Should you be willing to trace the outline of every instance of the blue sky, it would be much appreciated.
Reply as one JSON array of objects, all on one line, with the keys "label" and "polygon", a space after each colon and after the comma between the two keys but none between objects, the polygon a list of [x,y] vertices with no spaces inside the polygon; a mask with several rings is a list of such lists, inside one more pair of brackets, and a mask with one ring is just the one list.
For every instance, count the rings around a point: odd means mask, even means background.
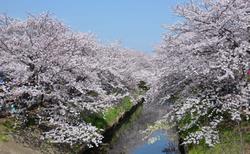
[{"label": "blue sky", "polygon": [[185,0],[70,0],[1,0],[0,13],[7,13],[8,15],[22,19],[26,17],[27,13],[38,14],[47,11],[54,14],[57,18],[67,24],[75,31],[92,32],[96,34],[99,39],[105,42],[111,42],[116,40],[121,41],[124,46],[142,51],[148,52],[152,51],[155,44],[160,42],[162,35],[165,31],[162,27],[163,24],[171,24],[176,22],[177,20],[172,10],[176,4],[182,3]]}]

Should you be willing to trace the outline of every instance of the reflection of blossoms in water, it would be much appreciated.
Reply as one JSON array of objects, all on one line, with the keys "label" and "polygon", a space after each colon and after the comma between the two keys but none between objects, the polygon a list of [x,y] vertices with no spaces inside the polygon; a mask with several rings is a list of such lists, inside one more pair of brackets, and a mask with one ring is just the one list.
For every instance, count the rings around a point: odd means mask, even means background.
[{"label": "reflection of blossoms in water", "polygon": [[164,130],[168,131],[172,126],[168,123],[166,119],[161,119],[156,121],[151,125],[150,125],[144,130],[140,131],[140,133],[144,135],[144,139],[142,140],[149,140],[149,139],[152,134],[153,133],[158,130]]},{"label": "reflection of blossoms in water", "polygon": [[147,142],[149,144],[153,144],[159,140],[160,140],[160,136],[152,136],[154,137],[150,137]]}]

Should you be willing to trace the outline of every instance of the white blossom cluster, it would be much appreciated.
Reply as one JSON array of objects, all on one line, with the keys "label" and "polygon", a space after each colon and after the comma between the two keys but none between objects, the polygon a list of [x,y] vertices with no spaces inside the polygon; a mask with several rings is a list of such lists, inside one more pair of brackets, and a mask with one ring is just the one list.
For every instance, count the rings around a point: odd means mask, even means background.
[{"label": "white blossom cluster", "polygon": [[102,141],[103,136],[99,134],[97,128],[88,124],[81,123],[81,124],[74,126],[67,123],[64,123],[60,121],[61,122],[55,122],[53,123],[57,125],[57,128],[54,129],[45,133],[44,138],[48,138],[52,140],[50,141],[53,143],[66,143],[72,145],[79,143],[86,143],[89,147],[93,147],[92,143],[93,144],[96,146],[103,142]]},{"label": "white blossom cluster", "polygon": [[205,143],[209,145],[210,146],[214,146],[214,144],[219,143],[218,131],[214,130],[213,130],[209,127],[202,127],[200,131],[197,131],[188,135],[185,142],[182,143],[185,144],[199,144],[199,142],[203,139],[205,139]]}]

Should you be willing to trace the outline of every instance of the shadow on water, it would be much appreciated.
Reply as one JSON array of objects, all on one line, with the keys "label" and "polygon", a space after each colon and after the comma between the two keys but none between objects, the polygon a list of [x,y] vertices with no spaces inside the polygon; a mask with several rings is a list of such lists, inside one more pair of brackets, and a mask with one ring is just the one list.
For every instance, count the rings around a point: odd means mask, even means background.
[{"label": "shadow on water", "polygon": [[168,131],[164,130],[157,130],[151,134],[150,138],[154,138],[158,139],[153,143],[149,143],[148,141],[143,140],[144,136],[141,132],[141,130],[145,130],[149,124],[151,124],[157,120],[168,111],[168,106],[156,106],[146,107],[141,103],[139,103],[135,106],[123,116],[115,126],[110,128],[103,134],[104,136],[103,144],[99,147],[89,149],[83,152],[83,154],[125,154],[129,153],[136,154],[178,154],[178,149],[177,147],[178,143],[176,139],[170,139],[170,135],[176,132],[169,130]]}]

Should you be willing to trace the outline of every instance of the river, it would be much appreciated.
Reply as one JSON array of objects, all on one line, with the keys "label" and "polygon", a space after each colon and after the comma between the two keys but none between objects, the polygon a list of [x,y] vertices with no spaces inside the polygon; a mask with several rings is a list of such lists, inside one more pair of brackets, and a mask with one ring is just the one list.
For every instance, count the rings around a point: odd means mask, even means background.
[{"label": "river", "polygon": [[97,149],[84,152],[84,153],[89,154],[121,154],[179,154],[178,147],[178,140],[174,129],[164,129],[154,130],[151,135],[149,135],[145,140],[145,134],[141,132],[146,129],[150,125],[151,125],[162,116],[168,112],[168,105],[138,105],[130,115],[121,121],[120,125],[115,128],[115,129],[110,131],[109,135],[106,135],[105,143],[101,147]]}]

